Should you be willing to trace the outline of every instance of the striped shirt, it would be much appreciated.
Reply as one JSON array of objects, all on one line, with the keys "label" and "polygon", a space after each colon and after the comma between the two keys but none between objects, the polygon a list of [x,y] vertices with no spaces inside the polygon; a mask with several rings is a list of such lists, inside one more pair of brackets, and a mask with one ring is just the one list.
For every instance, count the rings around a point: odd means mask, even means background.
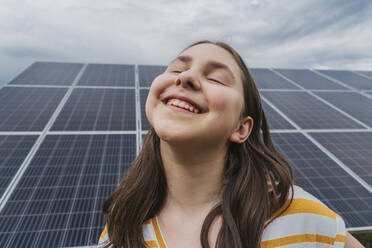
[{"label": "striped shirt", "polygon": [[[315,197],[298,186],[294,186],[294,195],[292,203],[287,210],[265,228],[261,242],[261,248],[271,248],[275,247],[290,248],[332,248],[339,248],[344,247],[346,233],[345,224],[343,220],[340,216],[330,209]],[[146,246],[150,248],[168,248],[164,239],[158,224],[156,216],[143,224],[143,234]],[[103,244],[108,241],[107,226],[106,226],[100,237],[99,244]],[[283,207],[289,204],[289,199]]]}]

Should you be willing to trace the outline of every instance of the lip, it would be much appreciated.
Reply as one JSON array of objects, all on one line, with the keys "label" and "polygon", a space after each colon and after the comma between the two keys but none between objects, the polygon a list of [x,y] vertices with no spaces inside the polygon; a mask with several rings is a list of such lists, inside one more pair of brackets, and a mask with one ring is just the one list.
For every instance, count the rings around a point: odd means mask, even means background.
[{"label": "lip", "polygon": [[195,108],[199,109],[200,112],[198,113],[200,114],[205,112],[203,108],[202,107],[192,100],[184,96],[172,94],[162,99],[162,101],[165,105],[170,99],[178,99],[186,102]]}]

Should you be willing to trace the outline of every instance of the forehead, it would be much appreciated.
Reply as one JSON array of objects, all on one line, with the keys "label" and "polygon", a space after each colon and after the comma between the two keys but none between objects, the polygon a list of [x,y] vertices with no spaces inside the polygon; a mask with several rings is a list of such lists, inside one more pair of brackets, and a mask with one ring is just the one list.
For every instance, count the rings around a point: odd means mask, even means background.
[{"label": "forehead", "polygon": [[213,44],[199,44],[191,47],[182,52],[180,55],[186,55],[190,56],[194,60],[196,60],[201,63],[216,62],[221,63],[227,66],[233,72],[236,79],[240,78],[240,69],[237,63],[233,57],[228,51],[223,48]]}]

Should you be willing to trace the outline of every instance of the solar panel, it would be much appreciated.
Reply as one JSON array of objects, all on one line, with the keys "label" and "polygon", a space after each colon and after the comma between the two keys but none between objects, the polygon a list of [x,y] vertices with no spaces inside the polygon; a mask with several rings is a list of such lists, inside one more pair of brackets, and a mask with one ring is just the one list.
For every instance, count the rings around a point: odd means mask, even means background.
[{"label": "solar panel", "polygon": [[140,92],[140,97],[141,115],[141,122],[142,130],[148,130],[152,127],[147,119],[145,109],[146,100],[148,95],[149,91],[148,89],[141,89]]},{"label": "solar panel", "polygon": [[372,187],[372,152],[372,132],[345,132],[343,133],[310,133],[314,138],[331,152],[358,175],[363,179]]},{"label": "solar panel", "polygon": [[0,198],[19,169],[35,142],[38,136],[34,135],[0,135]]},{"label": "solar panel", "polygon": [[370,127],[372,127],[372,99],[370,99],[357,93],[351,92],[316,92],[316,94],[357,119],[368,125]]},{"label": "solar panel", "polygon": [[276,106],[280,110],[302,128],[307,129],[327,129],[350,128],[363,128],[363,127],[334,109],[305,92],[262,92],[261,94]]},{"label": "solar panel", "polygon": [[68,89],[60,88],[24,87],[5,87],[0,90],[0,131],[42,131],[63,97]]},{"label": "solar panel", "polygon": [[134,75],[135,74],[134,65],[127,65],[105,64],[88,64],[88,65],[80,79],[77,85],[100,86],[135,86],[135,82]]},{"label": "solar panel", "polygon": [[257,88],[262,89],[299,89],[298,87],[281,77],[276,74],[272,71],[268,69],[260,68],[251,68],[250,71],[257,87]]},{"label": "solar panel", "polygon": [[58,131],[75,131],[108,130],[136,130],[136,114],[134,89],[106,89],[76,88],[73,91],[54,124],[51,130]]},{"label": "solar panel", "polygon": [[269,125],[270,129],[296,129],[286,120],[264,101],[262,101],[263,106]]},{"label": "solar panel", "polygon": [[343,83],[354,88],[364,90],[371,90],[372,88],[372,79],[369,79],[365,77],[359,75],[353,72],[349,71],[326,70],[325,70],[316,70]]},{"label": "solar panel", "polygon": [[348,89],[338,84],[309,70],[299,69],[276,69],[274,70],[295,82],[296,83],[307,89]]},{"label": "solar panel", "polygon": [[10,84],[38,85],[71,85],[73,81],[81,69],[84,64],[78,63],[68,63],[46,62],[36,62],[33,64],[9,83]]},{"label": "solar panel", "polygon": [[134,158],[135,154],[136,135],[48,135],[43,142],[35,155],[0,215],[0,239],[4,248],[11,247],[23,247],[26,243],[28,247],[65,247],[87,245],[89,241],[96,242],[103,228],[105,221],[101,211],[102,203],[107,196],[117,185],[123,172],[127,168]]},{"label": "solar panel", "polygon": [[[274,143],[278,148],[291,162],[294,167],[296,176],[295,183],[314,195],[329,207],[341,215],[344,219],[347,227],[352,227],[356,226],[363,227],[368,227],[372,225],[372,193],[368,191],[357,181],[347,173],[309,140],[304,135],[297,133],[275,133],[273,136]],[[318,137],[323,137],[324,133],[318,133]]]},{"label": "solar panel", "polygon": [[154,79],[155,79],[155,77],[162,73],[166,70],[167,66],[157,65],[140,65],[138,66],[139,72],[139,82],[141,87],[149,87]]}]

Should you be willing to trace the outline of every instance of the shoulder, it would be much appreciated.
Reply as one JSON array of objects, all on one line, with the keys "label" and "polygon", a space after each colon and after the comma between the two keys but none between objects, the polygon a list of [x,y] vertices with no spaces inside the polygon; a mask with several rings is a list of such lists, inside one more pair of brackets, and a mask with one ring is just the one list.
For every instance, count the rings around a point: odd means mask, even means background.
[{"label": "shoulder", "polygon": [[[314,243],[316,243],[317,247],[344,247],[345,237],[346,233],[345,224],[342,218],[318,199],[298,186],[294,186],[294,192],[292,204],[288,199],[286,203],[277,213],[280,213],[283,209],[289,205],[288,209],[265,228],[262,240],[261,247],[314,247]],[[291,197],[291,192],[289,198]]]}]

